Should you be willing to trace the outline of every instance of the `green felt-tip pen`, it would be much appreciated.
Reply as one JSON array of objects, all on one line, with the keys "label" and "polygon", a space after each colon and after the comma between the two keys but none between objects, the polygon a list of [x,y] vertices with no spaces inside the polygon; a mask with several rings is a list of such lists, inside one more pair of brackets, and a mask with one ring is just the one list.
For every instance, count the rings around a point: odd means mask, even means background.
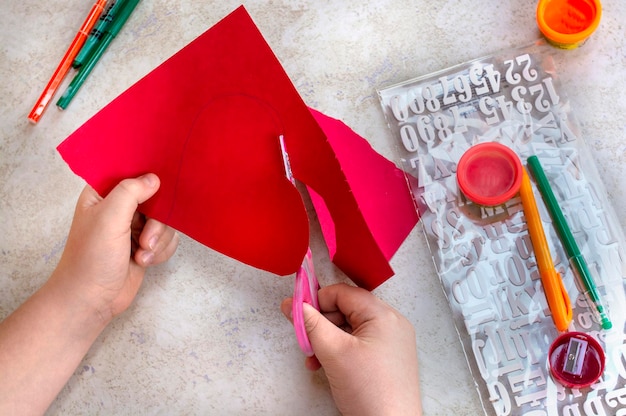
[{"label": "green felt-tip pen", "polygon": [[88,61],[112,23],[114,18],[120,11],[125,1],[123,0],[111,0],[104,11],[99,18],[97,23],[91,30],[87,39],[72,63],[72,68],[80,68],[84,63]]},{"label": "green felt-tip pen", "polygon": [[601,325],[603,329],[609,329],[613,326],[608,315],[607,310],[603,304],[585,259],[582,255],[553,192],[548,180],[537,156],[532,156],[527,159],[529,169],[537,182],[537,186],[553,221],[555,228],[571,264],[579,276],[584,286],[600,317]]},{"label": "green felt-tip pen", "polygon": [[130,16],[140,0],[128,0],[123,2],[124,5],[119,14],[115,16],[111,25],[99,43],[96,49],[90,58],[80,69],[67,88],[62,97],[58,100],[57,105],[60,109],[65,109],[69,104],[96,64],[108,46],[120,31]]}]

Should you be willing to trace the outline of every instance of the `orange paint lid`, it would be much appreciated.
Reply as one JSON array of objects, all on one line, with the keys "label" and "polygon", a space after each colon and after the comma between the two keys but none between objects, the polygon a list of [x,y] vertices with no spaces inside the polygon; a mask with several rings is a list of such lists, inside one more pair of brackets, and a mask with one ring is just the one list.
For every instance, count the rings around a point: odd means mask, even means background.
[{"label": "orange paint lid", "polygon": [[541,32],[549,41],[557,46],[565,48],[574,48],[580,45],[595,31],[599,24],[602,10],[601,4],[599,0],[540,0],[537,7],[537,23]]}]

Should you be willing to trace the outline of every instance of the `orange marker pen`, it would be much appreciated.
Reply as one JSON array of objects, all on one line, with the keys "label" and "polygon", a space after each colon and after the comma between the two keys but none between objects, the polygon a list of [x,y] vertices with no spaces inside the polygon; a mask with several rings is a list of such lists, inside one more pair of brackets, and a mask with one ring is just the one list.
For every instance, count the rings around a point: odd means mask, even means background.
[{"label": "orange marker pen", "polygon": [[566,330],[571,322],[573,314],[571,302],[560,275],[555,269],[549,249],[532,189],[529,177],[524,168],[520,192],[524,213],[528,227],[532,245],[541,279],[548,305],[552,315],[553,320],[557,329],[562,332]]},{"label": "orange marker pen", "polygon": [[33,123],[37,123],[42,115],[47,106],[53,97],[58,87],[61,83],[72,63],[85,41],[92,28],[95,24],[103,10],[107,0],[97,0],[78,32],[46,87],[35,105],[28,116],[28,119]]}]

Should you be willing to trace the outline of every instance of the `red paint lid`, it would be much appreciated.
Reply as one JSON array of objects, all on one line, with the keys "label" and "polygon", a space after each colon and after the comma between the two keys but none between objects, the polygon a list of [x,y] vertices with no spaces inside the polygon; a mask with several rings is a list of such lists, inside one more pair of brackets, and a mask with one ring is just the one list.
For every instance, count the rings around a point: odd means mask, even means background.
[{"label": "red paint lid", "polygon": [[553,378],[566,387],[573,388],[585,388],[589,386],[599,379],[604,371],[605,363],[605,355],[603,350],[599,343],[592,337],[587,334],[579,332],[570,332],[561,335],[554,341],[550,348],[548,357],[550,370]]},{"label": "red paint lid", "polygon": [[474,145],[463,154],[457,165],[457,181],[461,190],[466,197],[475,203],[486,206],[493,206],[502,204],[509,200],[518,192],[522,182],[523,168],[519,157],[508,147],[496,142],[488,142]]}]

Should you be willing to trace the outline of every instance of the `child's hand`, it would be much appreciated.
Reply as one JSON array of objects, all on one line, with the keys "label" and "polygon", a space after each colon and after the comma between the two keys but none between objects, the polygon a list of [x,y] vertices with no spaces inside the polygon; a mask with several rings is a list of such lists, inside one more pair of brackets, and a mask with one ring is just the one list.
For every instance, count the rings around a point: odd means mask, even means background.
[{"label": "child's hand", "polygon": [[79,198],[68,240],[59,264],[48,281],[13,313],[0,324],[0,414],[43,414],[69,378],[97,337],[114,316],[125,310],[133,300],[141,284],[147,266],[165,261],[173,254],[177,246],[178,238],[173,230],[154,220],[147,220],[136,212],[137,206],[155,194],[160,185],[156,175],[148,174],[136,179],[125,179],[102,200],[91,187],[86,187]]},{"label": "child's hand", "polygon": [[[364,289],[339,284],[322,288],[318,293],[321,313],[304,303],[304,317],[306,329],[316,356],[306,358],[306,367],[313,370],[323,367],[328,378],[334,399],[340,412],[345,415],[421,415],[417,354],[414,328],[405,317]],[[292,299],[286,299],[280,307],[286,317],[290,317]]]},{"label": "child's hand", "polygon": [[90,186],[85,187],[79,198],[67,243],[60,262],[49,282],[62,285],[89,301],[97,309],[104,320],[109,320],[126,309],[134,298],[142,282],[147,266],[157,264],[168,260],[177,248],[178,237],[174,230],[153,219],[147,219],[136,211],[137,207],[155,194],[160,185],[158,177],[153,174],[147,174],[138,178],[122,180],[103,200]]}]

